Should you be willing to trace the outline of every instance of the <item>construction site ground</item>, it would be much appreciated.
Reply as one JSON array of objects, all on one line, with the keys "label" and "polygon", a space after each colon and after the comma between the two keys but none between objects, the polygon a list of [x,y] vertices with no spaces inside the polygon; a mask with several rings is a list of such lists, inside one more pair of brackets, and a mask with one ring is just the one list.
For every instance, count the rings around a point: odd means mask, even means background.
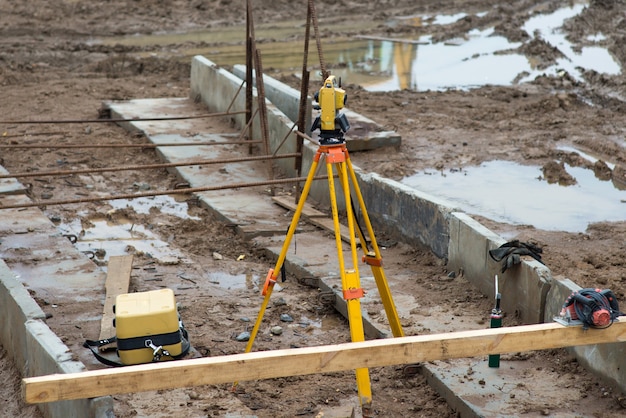
[{"label": "construction site ground", "polygon": [[[71,1],[54,4],[38,0],[27,2],[1,0],[0,5],[0,75],[2,120],[97,119],[103,101],[189,96],[189,61],[160,58],[158,52],[175,50],[177,45],[134,47],[100,44],[94,40],[113,36],[238,25],[244,30],[245,2],[163,1],[157,7],[146,1],[112,3]],[[541,77],[529,84],[442,92],[368,92],[356,86],[345,86],[350,93],[350,108],[402,134],[400,149],[352,154],[353,161],[360,168],[396,179],[423,169],[451,170],[493,159],[540,165],[566,157],[556,146],[573,144],[607,162],[624,166],[624,75],[608,76],[589,72],[581,84],[565,77]],[[113,225],[141,225],[181,252],[178,265],[158,264],[145,253],[135,252],[131,291],[143,291],[167,285],[176,288],[181,311],[198,354],[205,356],[241,353],[245,345],[233,338],[251,326],[241,318],[255,319],[261,300],[257,286],[273,263],[262,246],[235,235],[232,227],[212,217],[188,195],[176,198],[189,212],[185,219],[155,209],[146,214],[101,203],[44,207],[44,214],[59,224],[80,220],[85,229],[102,220]],[[117,416],[319,416],[353,408],[356,387],[353,372],[243,383],[235,394],[228,385],[114,396]],[[492,300],[465,283],[462,276],[451,277],[443,261],[429,252],[378,236],[384,247],[386,275],[407,278],[404,290],[394,295],[400,304],[406,295],[413,295],[417,301],[402,322],[410,334],[487,327]],[[517,415],[623,416],[625,404],[622,394],[586,371],[563,349],[502,356],[506,365],[524,368],[524,383],[511,388],[503,381],[501,395],[518,403]],[[623,301],[626,278],[623,259],[626,223],[594,223],[583,233],[544,231],[532,227],[499,224],[485,218],[477,218],[488,228],[538,242],[544,249],[544,261],[556,277],[566,277],[584,287],[610,288]],[[515,40],[524,15],[571,4],[567,1],[522,1],[511,4],[490,0],[427,2],[316,2],[319,18],[336,21],[339,35],[344,20],[376,20],[380,25],[361,34],[392,37],[420,34],[420,27],[388,27],[385,23],[391,16],[490,12],[482,20],[469,18],[433,31],[440,39],[455,38],[474,26],[496,26],[501,34]],[[279,305],[267,312],[266,323],[287,329],[280,337],[261,334],[254,349],[261,350],[348,342],[348,323],[325,303],[318,290],[291,278],[273,296]],[[24,179],[33,200],[65,199],[102,194],[171,189],[181,180],[164,170],[137,171]],[[428,385],[426,375],[407,373],[401,366],[371,370],[375,414],[382,416],[455,416],[456,412]],[[2,164],[10,173],[154,163],[160,159],[153,150],[138,148],[48,149],[2,149]],[[146,143],[146,139],[107,122],[87,124],[40,125],[8,124],[0,127],[3,144],[43,143]],[[606,46],[622,66],[626,60],[623,44],[623,1],[592,1],[583,16],[566,25],[569,37],[579,45],[595,32],[604,32]],[[93,367],[81,344],[84,339],[97,337],[99,321],[93,318],[78,321],[85,306],[55,304],[55,294],[33,295],[49,317],[46,321],[81,360]],[[19,374],[0,348],[0,370],[7,383],[0,390],[2,408],[7,416],[38,417],[37,410],[20,402]],[[257,23],[291,19],[305,20],[306,10],[286,1],[258,1],[253,7]],[[328,251],[327,244],[296,239],[298,258],[311,260]],[[538,402],[529,394],[542,383],[548,373],[560,384],[550,388],[551,400]],[[221,120],[211,120],[205,128],[222,133],[235,131]],[[557,51],[538,49],[532,56],[548,63],[555,59]],[[231,288],[218,275],[246,278],[240,287]],[[279,321],[279,313],[289,313],[298,323],[290,326]],[[93,292],[94,313],[99,311],[102,295]],[[472,366],[456,383],[474,380]],[[506,315],[504,325],[517,325],[514,315]],[[283,186],[276,193],[290,196],[294,190]],[[283,80],[299,88],[296,77]],[[28,265],[28,256],[21,254],[19,263]],[[309,224],[302,232],[319,230]],[[367,313],[376,318],[380,308]]]}]

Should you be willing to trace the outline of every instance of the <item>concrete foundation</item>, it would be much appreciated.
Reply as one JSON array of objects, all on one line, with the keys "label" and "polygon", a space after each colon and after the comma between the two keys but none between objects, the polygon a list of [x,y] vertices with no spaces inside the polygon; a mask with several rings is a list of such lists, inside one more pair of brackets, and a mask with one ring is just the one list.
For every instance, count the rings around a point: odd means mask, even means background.
[{"label": "concrete foundation", "polygon": [[[427,246],[438,256],[447,261],[448,269],[464,276],[486,295],[494,295],[493,277],[498,273],[503,300],[515,300],[514,313],[526,323],[548,322],[557,314],[565,297],[579,286],[569,280],[553,278],[549,269],[535,261],[523,261],[519,268],[499,274],[499,265],[488,258],[488,250],[499,247],[504,240],[446,202],[375,174],[364,173],[355,166],[356,175],[374,228],[411,245]],[[84,371],[84,364],[74,360],[68,349],[45,323],[45,315],[29,294],[17,275],[0,258],[0,311],[5,323],[0,329],[0,341],[25,376]],[[45,253],[47,246],[67,245],[62,254],[72,254],[63,260],[50,256],[43,265],[47,272],[47,283],[41,283],[41,292],[71,280],[75,290],[85,283],[95,286],[103,285],[104,275],[56,233],[54,227],[38,209],[23,211],[6,210],[3,214],[8,221],[0,223],[5,237],[2,258],[6,258],[11,250],[21,246]],[[212,112],[241,111],[246,107],[242,79],[218,67],[204,57],[194,57],[191,71],[191,99],[150,99],[108,104],[114,117],[188,114],[193,101],[202,101]],[[260,200],[258,190],[239,190],[235,196],[229,191],[199,193],[203,205],[226,222],[238,226],[238,232],[250,239],[254,239],[276,257],[290,219],[269,197]],[[470,367],[476,372],[475,378],[515,380],[506,369],[483,369],[485,359],[460,359],[443,365],[431,364],[423,365],[426,375],[462,416],[491,416],[502,405],[491,405],[484,400],[492,396],[474,383],[465,380],[461,386],[457,377]],[[283,90],[277,82],[268,78],[266,85],[271,152],[276,151],[286,137],[278,153],[295,153],[296,138],[292,131],[294,110],[299,105],[293,89],[284,89],[291,97],[282,101],[275,97]],[[573,351],[580,361],[626,392],[626,371],[622,364],[626,348],[622,343],[609,345],[576,347]],[[265,175],[264,165],[230,165],[226,176],[223,171],[184,166],[175,171],[193,187],[239,182]],[[96,399],[38,404],[46,417],[109,417],[114,414],[111,396]],[[298,277],[316,277],[322,289],[333,291],[337,280],[334,260],[303,260],[290,256],[285,265]],[[191,140],[176,134],[189,129],[191,121],[128,122],[127,128],[143,132],[153,143]],[[227,151],[200,147],[164,147],[158,151],[165,160],[175,162],[200,154],[207,158],[223,158]],[[376,142],[366,135],[352,139],[347,146],[356,149],[398,144],[399,138],[392,133],[379,133]],[[381,338],[390,335],[377,321],[370,321],[366,312],[368,300],[378,298],[375,291],[363,299],[365,328],[369,338]],[[27,200],[18,181],[1,181],[0,194],[18,200]],[[310,197],[321,204],[328,201],[327,182],[314,182]],[[305,141],[303,174],[308,171],[317,146]],[[294,176],[293,159],[286,159],[275,162],[286,175]],[[312,233],[302,238],[310,242],[329,239],[326,234]],[[193,140],[222,139],[218,133],[203,133]],[[242,128],[245,124],[245,114],[232,115],[232,120]],[[345,303],[341,297],[335,297],[339,312],[345,311]],[[412,295],[400,295],[399,306],[405,297],[410,302]],[[261,211],[269,221],[258,222]],[[67,297],[79,297],[73,289]],[[471,393],[483,393],[479,399]],[[68,271],[81,271],[69,276]]]}]

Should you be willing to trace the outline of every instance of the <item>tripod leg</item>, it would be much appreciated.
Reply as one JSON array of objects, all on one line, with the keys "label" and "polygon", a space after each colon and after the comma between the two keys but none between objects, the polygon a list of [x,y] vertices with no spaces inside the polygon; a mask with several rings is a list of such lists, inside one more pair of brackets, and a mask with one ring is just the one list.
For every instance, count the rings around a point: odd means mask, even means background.
[{"label": "tripod leg", "polygon": [[404,334],[388,283],[382,265],[382,258],[365,205],[347,150],[346,151],[346,164],[359,205],[367,230],[373,250],[373,252],[368,252],[364,258],[365,262],[370,265],[372,272],[374,276],[381,299],[394,337],[402,337]]},{"label": "tripod leg", "polygon": [[[356,245],[354,238],[354,227],[351,210],[348,208],[348,220],[351,239],[351,250],[354,269],[346,270],[344,261],[336,195],[331,162],[327,162],[328,181],[332,213],[343,292],[344,299],[346,300],[351,339],[354,342],[365,341],[360,300],[364,293],[360,283],[357,264]],[[360,368],[355,370],[359,400],[364,411],[371,408],[372,397],[369,370],[365,368]],[[350,194],[345,192],[348,185],[348,179],[344,163],[338,161],[337,165],[346,200],[346,206],[350,209]]]}]

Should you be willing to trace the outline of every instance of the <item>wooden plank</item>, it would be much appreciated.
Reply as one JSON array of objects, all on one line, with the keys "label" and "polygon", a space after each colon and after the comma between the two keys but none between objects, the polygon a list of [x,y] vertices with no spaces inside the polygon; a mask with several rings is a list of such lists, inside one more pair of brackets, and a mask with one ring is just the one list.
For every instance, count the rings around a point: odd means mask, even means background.
[{"label": "wooden plank", "polygon": [[[274,202],[283,207],[290,210],[295,211],[297,207],[297,202],[295,202],[293,196],[275,196],[271,198]],[[329,216],[327,214],[317,210],[307,203],[305,201],[302,211],[302,216],[308,218],[324,218]]]},{"label": "wooden plank", "polygon": [[113,317],[114,319],[113,306],[115,303],[116,297],[120,294],[128,293],[130,277],[132,267],[133,255],[127,255],[123,256],[110,256],[107,268],[107,276],[105,285],[106,293],[103,314],[101,322],[101,327],[99,339],[101,340],[115,336],[115,330],[113,326]]},{"label": "wooden plank", "polygon": [[[334,234],[334,223],[333,219],[329,218],[314,218],[309,220],[309,222],[314,225],[326,230]],[[341,239],[345,242],[350,243],[350,237],[349,228],[341,223],[340,225],[340,231]],[[355,239],[358,243],[358,237],[355,237]]]},{"label": "wooden plank", "polygon": [[392,38],[376,36],[362,35],[357,35],[356,38],[358,39],[371,40],[382,41],[386,41],[396,43],[401,43],[419,45],[429,45],[431,42],[421,41],[410,39]]},{"label": "wooden plank", "polygon": [[[306,219],[310,223],[318,227],[334,233],[334,221],[326,214],[313,208],[306,203],[305,204],[302,213],[302,217]],[[272,198],[276,203],[285,208],[290,210],[295,211],[297,206],[292,197],[286,196],[277,196]],[[350,243],[350,236],[348,227],[340,223],[340,231],[341,237],[344,242]],[[358,236],[354,238],[358,241]]]},{"label": "wooden plank", "polygon": [[620,322],[616,322],[609,328],[583,330],[581,326],[564,326],[558,323],[552,323],[405,337],[314,347],[248,353],[224,356],[146,364],[77,373],[24,378],[22,382],[23,397],[27,403],[38,403],[85,398],[144,391],[160,390],[300,375],[304,375],[441,360],[581,345],[620,342],[626,341],[626,317],[622,316]]}]

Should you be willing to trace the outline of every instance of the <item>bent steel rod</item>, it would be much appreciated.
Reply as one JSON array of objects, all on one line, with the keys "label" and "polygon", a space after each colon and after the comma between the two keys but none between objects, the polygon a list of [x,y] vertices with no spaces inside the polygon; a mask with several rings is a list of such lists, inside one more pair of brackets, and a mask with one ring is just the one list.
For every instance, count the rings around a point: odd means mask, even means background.
[{"label": "bent steel rod", "polygon": [[[43,201],[20,204],[6,205],[2,205],[0,200],[0,210],[5,209],[15,209],[59,205],[85,203],[124,199],[131,199],[145,197],[150,197],[164,195],[185,194],[232,189],[261,186],[292,183],[306,181],[305,177],[296,177],[298,178],[277,179],[257,182],[243,183],[237,183],[223,186],[203,187],[180,189],[172,189],[159,192],[150,192],[131,194],[114,195],[101,197],[84,198],[65,200],[57,200]],[[328,176],[317,176],[312,180],[327,180]]]},{"label": "bent steel rod", "polygon": [[80,120],[82,119],[70,120],[20,120],[8,121],[0,120],[0,124],[67,124],[90,123],[113,123],[132,122],[155,121],[183,120],[188,119],[197,119],[242,114],[246,111],[238,111],[236,112],[222,112],[197,115],[163,117],[143,118],[139,118],[95,119],[88,119]]},{"label": "bent steel rod", "polygon": [[293,153],[289,154],[283,154],[276,156],[269,155],[265,156],[260,156],[233,158],[229,159],[211,160],[188,161],[177,163],[166,163],[142,165],[113,167],[93,168],[86,169],[64,170],[36,172],[22,172],[0,175],[0,179],[11,178],[40,177],[79,174],[125,171],[138,170],[168,168],[173,167],[216,164],[270,160],[296,157],[300,154]]},{"label": "bent steel rod", "polygon": [[0,149],[22,149],[26,148],[33,149],[44,148],[65,149],[97,148],[153,148],[164,147],[187,146],[201,146],[224,145],[244,145],[262,143],[262,140],[242,140],[240,141],[216,142],[193,142],[185,143],[137,144],[61,144],[57,145],[53,144],[14,144],[8,145],[0,144]]}]

